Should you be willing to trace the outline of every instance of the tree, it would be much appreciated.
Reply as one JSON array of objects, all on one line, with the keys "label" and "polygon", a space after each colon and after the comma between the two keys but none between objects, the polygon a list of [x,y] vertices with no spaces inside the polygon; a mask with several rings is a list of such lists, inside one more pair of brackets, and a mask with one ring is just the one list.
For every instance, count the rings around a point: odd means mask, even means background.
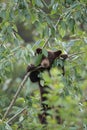
[{"label": "tree", "polygon": [[[87,82],[87,50],[86,52],[87,46],[87,4],[86,0],[47,0],[49,1],[43,0],[1,0],[0,5],[0,88],[1,86],[0,93],[0,117],[1,119],[0,124],[0,128],[3,130],[7,129],[18,130],[26,129],[31,130],[35,129],[36,130],[46,129],[50,130],[54,128],[58,130],[80,130],[87,128],[87,118],[86,114],[87,108],[86,86]],[[60,76],[61,70],[54,68],[51,71],[52,75],[51,79],[47,73],[43,73],[42,75],[47,84],[53,86],[54,90],[50,92],[47,96],[49,100],[48,101],[49,106],[54,106],[55,108],[49,111],[52,117],[47,116],[48,124],[45,129],[40,123],[38,119],[38,113],[40,110],[40,98],[37,84],[31,84],[29,78],[25,83],[24,87],[21,91],[11,109],[6,118],[2,121],[3,117],[17,90],[21,83],[26,72],[27,65],[32,62],[32,57],[34,54],[36,48],[39,47],[52,50],[62,50],[62,52],[68,54],[69,57],[64,64],[66,73],[64,77]],[[65,121],[61,124],[57,124],[55,119],[53,118],[55,114],[55,109],[57,109],[57,105],[62,107],[58,108],[60,117]],[[17,117],[13,116],[17,115]]]}]

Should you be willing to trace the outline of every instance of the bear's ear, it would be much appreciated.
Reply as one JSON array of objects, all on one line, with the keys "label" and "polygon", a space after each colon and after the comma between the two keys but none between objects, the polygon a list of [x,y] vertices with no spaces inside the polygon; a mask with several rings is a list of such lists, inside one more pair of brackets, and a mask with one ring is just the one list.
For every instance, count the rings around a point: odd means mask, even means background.
[{"label": "bear's ear", "polygon": [[36,55],[37,54],[41,54],[42,53],[42,49],[41,48],[37,48],[35,54]]},{"label": "bear's ear", "polygon": [[60,56],[62,52],[63,51],[59,50],[55,52],[54,53],[54,58],[56,58]]}]

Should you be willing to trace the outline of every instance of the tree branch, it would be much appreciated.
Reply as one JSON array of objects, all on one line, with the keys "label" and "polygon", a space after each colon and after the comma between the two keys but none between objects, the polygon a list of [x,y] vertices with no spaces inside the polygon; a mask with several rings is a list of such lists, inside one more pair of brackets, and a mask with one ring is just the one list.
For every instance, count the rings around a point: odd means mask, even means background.
[{"label": "tree branch", "polygon": [[22,110],[16,114],[11,118],[7,121],[8,124],[15,120],[17,117],[27,109],[27,107],[23,108]]},{"label": "tree branch", "polygon": [[18,96],[24,85],[26,81],[29,76],[30,72],[28,72],[25,76],[23,80],[17,90],[9,106],[2,119],[3,120],[6,118],[13,106]]}]

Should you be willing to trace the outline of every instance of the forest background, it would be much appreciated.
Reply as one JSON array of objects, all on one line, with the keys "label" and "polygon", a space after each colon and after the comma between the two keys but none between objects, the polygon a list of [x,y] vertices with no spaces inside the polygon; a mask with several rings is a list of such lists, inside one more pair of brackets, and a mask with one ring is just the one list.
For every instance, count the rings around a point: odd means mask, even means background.
[{"label": "forest background", "polygon": [[[0,0],[0,130],[53,130],[51,129],[60,130],[87,130],[87,0]],[[49,92],[48,97],[48,106],[63,106],[59,108],[59,113],[60,117],[64,120],[62,124],[57,124],[56,119],[49,116],[47,117],[48,125],[44,128],[40,123],[38,119],[38,113],[41,107],[40,104],[40,96],[38,88],[38,85],[31,83],[29,79],[27,79],[20,92],[16,98],[9,112],[7,112],[9,106],[14,98],[14,96],[20,86],[21,82],[23,82],[24,75],[26,74],[26,69],[31,60],[37,47],[53,50],[62,50],[62,52],[70,56],[64,64],[65,68],[65,76],[60,76],[61,70],[56,68],[52,68],[51,72],[53,76],[51,79],[46,72],[44,75],[46,82],[54,88],[52,92]],[[55,115],[55,111],[53,108],[50,112],[52,117]]]}]

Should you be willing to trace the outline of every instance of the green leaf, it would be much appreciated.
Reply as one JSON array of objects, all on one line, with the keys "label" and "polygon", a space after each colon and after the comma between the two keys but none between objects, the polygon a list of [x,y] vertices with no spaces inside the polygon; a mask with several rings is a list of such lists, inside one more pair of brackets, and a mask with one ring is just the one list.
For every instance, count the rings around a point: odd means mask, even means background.
[{"label": "green leaf", "polygon": [[46,49],[42,49],[42,54],[47,57],[48,57],[48,53]]},{"label": "green leaf", "polygon": [[66,34],[67,29],[66,22],[65,21],[61,21],[59,26],[58,29],[61,36],[64,37]]},{"label": "green leaf", "polygon": [[38,17],[36,13],[33,12],[31,15],[31,20],[33,25],[35,22],[36,21],[38,21]]},{"label": "green leaf", "polygon": [[34,65],[38,66],[41,62],[42,58],[42,54],[41,54],[37,56],[32,57],[34,58],[32,59],[30,60],[33,61]]},{"label": "green leaf", "polygon": [[36,5],[39,7],[43,8],[43,2],[42,4],[41,0],[34,0]]},{"label": "green leaf", "polygon": [[0,130],[5,130],[5,123],[0,120]]},{"label": "green leaf", "polygon": [[12,129],[6,122],[5,130],[12,130]]},{"label": "green leaf", "polygon": [[66,25],[65,21],[61,21],[60,25],[63,30],[66,30]]},{"label": "green leaf", "polygon": [[18,31],[17,26],[15,24],[12,26],[12,30],[13,28],[17,33]]},{"label": "green leaf", "polygon": [[53,5],[55,0],[51,0],[50,6],[52,6]]},{"label": "green leaf", "polygon": [[60,34],[63,38],[65,36],[66,32],[64,29],[60,28],[59,31]]},{"label": "green leaf", "polygon": [[55,67],[63,67],[64,66],[64,62],[60,59],[55,59],[52,66]]},{"label": "green leaf", "polygon": [[56,13],[58,9],[58,3],[55,3],[52,8],[51,15],[52,13],[52,15]]},{"label": "green leaf", "polygon": [[68,25],[69,29],[71,32],[75,32],[74,31],[75,20],[71,18],[70,20],[69,18]]}]

